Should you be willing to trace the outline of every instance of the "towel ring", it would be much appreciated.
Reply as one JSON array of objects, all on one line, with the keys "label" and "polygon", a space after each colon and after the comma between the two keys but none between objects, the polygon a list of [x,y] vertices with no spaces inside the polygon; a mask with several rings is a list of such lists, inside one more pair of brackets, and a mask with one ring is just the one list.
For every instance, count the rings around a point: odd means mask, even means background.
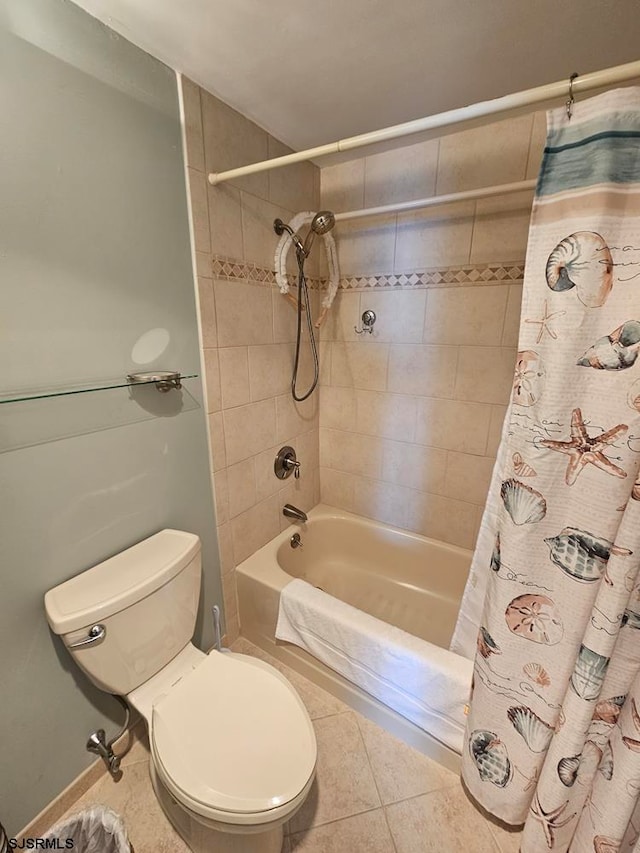
[{"label": "towel ring", "polygon": [[570,121],[573,113],[573,106],[575,102],[575,98],[573,92],[573,82],[579,75],[576,71],[570,75],[569,82],[569,97],[566,103],[566,109],[567,117]]}]

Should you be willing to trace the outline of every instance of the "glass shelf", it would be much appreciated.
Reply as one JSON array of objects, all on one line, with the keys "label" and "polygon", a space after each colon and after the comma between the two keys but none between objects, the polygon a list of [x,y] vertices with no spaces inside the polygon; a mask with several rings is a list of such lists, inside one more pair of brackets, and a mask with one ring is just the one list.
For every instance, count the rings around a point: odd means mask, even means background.
[{"label": "glass shelf", "polygon": [[[0,404],[24,402],[31,400],[37,400],[102,391],[120,388],[135,388],[147,385],[156,385],[156,379],[132,382],[127,377],[117,379],[78,383],[57,388],[23,389],[0,393]],[[198,378],[198,374],[181,375],[180,380]]]},{"label": "glass shelf", "polygon": [[[181,375],[182,386],[163,393],[158,390],[154,381],[133,383],[122,379],[97,383],[81,383],[65,387],[13,392],[2,396],[0,402],[13,405],[0,405],[0,454],[76,436],[98,432],[158,418],[175,417],[181,413],[199,409],[200,405],[187,386],[188,380],[197,380],[198,374]],[[192,389],[199,398],[200,385]]]}]

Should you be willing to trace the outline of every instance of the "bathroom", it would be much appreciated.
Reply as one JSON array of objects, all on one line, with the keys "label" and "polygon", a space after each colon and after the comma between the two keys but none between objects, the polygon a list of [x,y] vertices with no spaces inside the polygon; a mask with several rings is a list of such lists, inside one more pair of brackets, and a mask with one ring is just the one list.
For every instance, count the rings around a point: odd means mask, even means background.
[{"label": "bathroom", "polygon": [[[505,671],[507,647],[482,615],[482,573],[496,547],[489,517],[497,458],[531,503],[544,473],[540,443],[501,462],[499,451],[521,351],[562,341],[575,295],[543,287],[549,302],[521,312],[525,267],[531,265],[531,209],[547,135],[546,109],[561,111],[575,86],[574,130],[582,102],[640,82],[640,70],[588,86],[589,74],[637,62],[640,21],[635,2],[571,4],[562,12],[581,37],[566,41],[555,5],[491,4],[487,14],[404,1],[399,8],[356,1],[347,8],[276,4],[264,9],[196,3],[190,11],[136,0],[1,0],[0,23],[4,115],[0,224],[5,378],[0,419],[0,540],[5,579],[0,604],[3,757],[0,820],[10,838],[39,838],[59,821],[97,802],[119,813],[135,851],[197,849],[166,816],[151,784],[149,750],[141,711],[113,748],[122,758],[117,780],[85,744],[98,729],[111,741],[124,724],[123,704],[83,674],[45,613],[44,594],[166,529],[198,536],[202,577],[193,643],[212,659],[268,661],[301,698],[318,746],[314,782],[280,829],[283,851],[516,851],[561,850],[633,850],[630,831],[592,829],[594,838],[626,838],[617,847],[566,841],[570,809],[549,821],[549,811],[588,787],[584,776],[557,801],[544,788],[526,823],[460,780],[460,764],[478,755],[504,759],[492,742],[462,746],[477,633],[482,675]],[[419,696],[389,698],[389,672],[364,686],[302,647],[275,638],[280,592],[292,577],[308,579],[332,615],[352,608],[405,634],[434,650],[428,674],[451,699],[456,724],[445,731],[421,724]],[[478,112],[407,135],[214,182],[208,176],[560,81],[556,92],[494,115]],[[317,210],[334,213],[335,223],[312,232],[310,215],[294,228],[308,252],[304,266],[318,354],[318,386],[302,402],[292,399],[299,284],[294,241],[273,226]],[[620,446],[565,489],[605,490],[607,503],[626,503],[603,488],[636,481]],[[590,529],[620,562],[635,549],[606,529],[569,515],[544,534]],[[635,263],[632,236],[609,241],[616,279],[603,314],[624,293],[622,270]],[[315,377],[306,311],[302,311],[297,396],[305,396]],[[581,403],[588,440],[619,422]],[[472,653],[454,654],[449,647],[464,591],[469,627],[458,624],[461,649],[472,635]],[[633,371],[581,369],[585,383],[627,380]],[[533,772],[510,743],[510,786]],[[503,587],[517,582],[507,533],[502,538]],[[590,344],[635,316],[627,303]],[[173,377],[131,385],[128,375],[177,372]],[[296,456],[277,477],[273,461],[288,446]],[[472,713],[485,714],[482,678],[477,677]],[[546,438],[560,444],[571,432],[565,421]],[[630,472],[624,481],[605,476],[607,463]],[[549,451],[563,476],[568,454]],[[310,517],[308,522],[283,514],[285,504]],[[218,724],[218,737],[232,729],[233,714]],[[542,670],[536,670],[538,694],[548,689]],[[482,776],[481,791],[503,792]],[[491,720],[470,728],[496,732]],[[623,736],[634,737],[632,715]]]}]

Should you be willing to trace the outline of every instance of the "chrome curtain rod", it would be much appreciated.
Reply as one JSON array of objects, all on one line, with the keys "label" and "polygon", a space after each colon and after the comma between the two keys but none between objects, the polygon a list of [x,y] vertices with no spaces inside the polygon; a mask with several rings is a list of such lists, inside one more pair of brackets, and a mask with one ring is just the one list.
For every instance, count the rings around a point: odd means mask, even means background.
[{"label": "chrome curtain rod", "polygon": [[335,214],[335,221],[344,221],[364,217],[387,214],[431,207],[452,203],[476,200],[492,197],[534,190],[536,186],[536,179],[523,181],[440,195],[397,203],[339,213]]},{"label": "chrome curtain rod", "polygon": [[[426,131],[440,128],[487,116],[499,116],[517,109],[568,96],[570,92],[570,80],[564,80],[465,107],[447,111],[427,117],[388,127],[279,157],[208,175],[209,184],[214,185],[243,176],[287,166],[292,164],[358,148]],[[573,96],[640,78],[640,60],[574,78],[571,83],[571,92]]]}]

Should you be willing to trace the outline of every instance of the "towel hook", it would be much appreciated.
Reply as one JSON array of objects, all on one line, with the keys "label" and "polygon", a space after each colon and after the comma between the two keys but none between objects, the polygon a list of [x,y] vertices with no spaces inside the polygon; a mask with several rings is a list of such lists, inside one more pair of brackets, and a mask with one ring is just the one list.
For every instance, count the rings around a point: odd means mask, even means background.
[{"label": "towel hook", "polygon": [[569,97],[566,103],[566,109],[567,117],[570,121],[573,113],[573,106],[575,102],[575,98],[573,92],[573,82],[579,75],[576,71],[570,75],[569,80]]},{"label": "towel hook", "polygon": [[366,333],[373,334],[373,327],[377,319],[374,311],[370,310],[365,310],[362,315],[363,328],[359,329],[354,325],[354,330],[358,335]]}]

